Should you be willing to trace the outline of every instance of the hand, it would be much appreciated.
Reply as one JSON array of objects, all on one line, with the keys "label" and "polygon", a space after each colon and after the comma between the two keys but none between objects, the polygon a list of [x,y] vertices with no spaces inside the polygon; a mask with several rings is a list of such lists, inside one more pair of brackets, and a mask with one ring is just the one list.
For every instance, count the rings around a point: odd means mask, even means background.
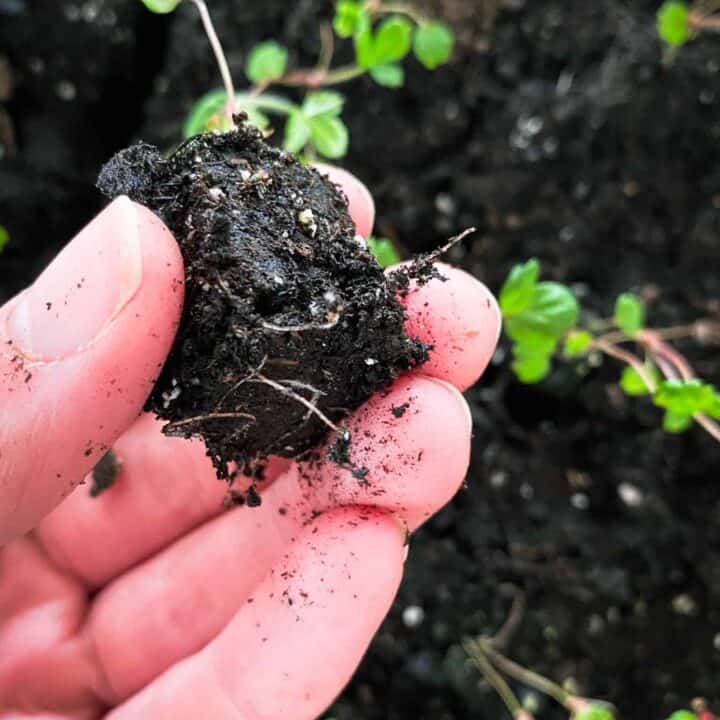
[{"label": "hand", "polygon": [[[155,418],[138,415],[171,344],[182,306],[182,259],[168,229],[147,210],[120,197],[72,241],[31,288],[0,309],[0,545],[0,686],[0,719],[83,720],[106,715],[115,720],[311,719],[323,711],[347,682],[391,604],[399,584],[406,552],[406,529],[413,530],[451,498],[466,475],[472,419],[460,391],[474,382],[487,364],[499,334],[499,312],[488,290],[464,272],[444,267],[448,282],[434,281],[406,297],[409,333],[435,345],[429,362],[365,404],[350,419],[354,461],[371,469],[366,485],[331,464],[309,467],[279,460],[271,462],[260,508],[220,509],[226,486],[217,481],[200,442],[164,437]],[[322,168],[345,188],[360,234],[370,233],[373,203],[364,187],[342,170]],[[80,481],[111,445],[122,465],[116,484],[95,500]],[[391,410],[410,403],[399,418]]]}]

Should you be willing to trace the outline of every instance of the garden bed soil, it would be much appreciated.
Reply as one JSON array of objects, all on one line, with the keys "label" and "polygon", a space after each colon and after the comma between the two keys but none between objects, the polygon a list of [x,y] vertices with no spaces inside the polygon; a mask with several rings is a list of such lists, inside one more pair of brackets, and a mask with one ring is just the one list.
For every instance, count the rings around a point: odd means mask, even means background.
[{"label": "garden bed soil", "polygon": [[[404,587],[359,671],[331,712],[339,720],[452,720],[502,717],[499,702],[464,661],[459,642],[464,635],[492,632],[502,625],[511,604],[511,587],[523,589],[527,604],[508,651],[523,663],[559,679],[572,678],[581,692],[613,699],[632,720],[656,720],[700,694],[720,706],[720,450],[698,429],[677,437],[662,434],[658,413],[642,400],[627,400],[617,390],[618,367],[563,366],[544,384],[528,388],[512,380],[502,344],[484,380],[468,392],[476,424],[468,488],[414,536]],[[390,92],[362,79],[347,88],[351,151],[345,165],[368,183],[378,203],[378,228],[409,252],[429,249],[461,228],[476,225],[481,231],[453,250],[452,259],[496,290],[512,263],[536,255],[549,277],[571,283],[589,311],[607,317],[618,292],[631,289],[645,296],[652,324],[667,325],[720,316],[720,38],[707,36],[682,49],[672,66],[663,64],[654,31],[655,1],[485,0],[428,0],[426,5],[456,21],[462,39],[453,64],[432,74],[411,65],[405,89]],[[13,240],[0,260],[0,295],[7,297],[29,281],[56,250],[102,204],[92,185],[98,168],[112,153],[139,137],[167,148],[178,142],[183,117],[196,97],[217,84],[212,59],[190,6],[164,19],[150,16],[138,4],[109,0],[57,2],[39,10],[23,0],[0,0],[0,55],[6,56],[13,89],[1,106],[15,135],[0,164],[0,222],[9,229]],[[329,3],[309,0],[255,4],[237,1],[213,4],[237,76],[252,44],[275,36],[306,63],[315,61],[317,18],[330,15]],[[699,374],[720,383],[718,345],[683,345]],[[563,717],[545,704],[546,718]]]}]

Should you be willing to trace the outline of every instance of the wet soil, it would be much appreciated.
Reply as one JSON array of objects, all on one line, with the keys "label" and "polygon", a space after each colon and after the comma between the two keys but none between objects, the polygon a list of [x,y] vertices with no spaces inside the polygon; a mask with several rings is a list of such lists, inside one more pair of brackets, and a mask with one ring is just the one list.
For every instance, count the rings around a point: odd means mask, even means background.
[{"label": "wet soil", "polygon": [[[659,415],[643,401],[627,401],[615,391],[618,368],[563,368],[538,387],[518,386],[507,370],[502,346],[482,383],[468,393],[475,420],[474,453],[466,490],[414,537],[404,583],[394,608],[355,678],[332,711],[337,720],[458,720],[502,717],[497,700],[463,661],[459,640],[465,634],[492,632],[503,624],[511,603],[508,584],[526,592],[526,608],[508,651],[524,663],[559,679],[572,678],[583,692],[613,699],[632,720],[657,720],[698,694],[720,703],[720,451],[700,431],[672,438],[659,431]],[[431,75],[410,65],[405,89],[393,92],[360,80],[347,88],[351,149],[346,165],[367,182],[377,199],[379,231],[396,239],[406,251],[426,250],[462,228],[477,225],[480,231],[453,251],[453,260],[497,290],[511,263],[535,255],[552,278],[572,283],[589,311],[607,317],[617,292],[631,289],[647,297],[651,323],[664,326],[720,314],[720,38],[710,35],[686,47],[672,65],[664,65],[654,34],[654,0],[514,0],[497,3],[427,0],[456,21],[463,40],[454,64]],[[93,3],[115,10],[128,42],[105,59],[93,23],[64,20],[71,3],[62,1],[47,10],[63,32],[49,31],[28,2],[0,0],[0,51],[8,54],[15,78],[14,96],[6,103],[18,136],[15,158],[0,160],[0,220],[15,235],[0,270],[2,295],[17,289],[99,204],[91,189],[98,166],[112,153],[139,136],[167,148],[176,143],[184,113],[198,95],[216,84],[214,67],[190,7],[159,24],[110,1]],[[238,74],[249,48],[260,39],[280,38],[303,63],[315,61],[316,18],[329,15],[329,3],[303,0],[288,14],[285,2],[244,3],[217,3],[220,30]],[[82,43],[84,57],[97,58],[96,88],[108,77],[137,78],[100,97],[84,90],[82,69],[72,59]],[[718,345],[681,344],[701,376],[720,383]],[[78,93],[71,101],[57,97],[56,83],[76,77]],[[30,59],[45,58],[45,72],[33,74]],[[562,717],[546,704],[542,718]]]}]

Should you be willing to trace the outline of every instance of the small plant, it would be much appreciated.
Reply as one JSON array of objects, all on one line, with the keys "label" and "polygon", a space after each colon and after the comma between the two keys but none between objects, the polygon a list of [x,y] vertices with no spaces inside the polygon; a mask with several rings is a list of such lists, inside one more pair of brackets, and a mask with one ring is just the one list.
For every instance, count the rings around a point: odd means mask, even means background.
[{"label": "small plant", "polygon": [[704,31],[720,31],[720,3],[716,0],[697,0],[691,5],[675,0],[665,0],[657,11],[656,20],[658,35],[669,51],[669,58],[681,47]]},{"label": "small plant", "polygon": [[[645,310],[642,300],[634,294],[624,293],[617,298],[612,319],[608,321],[592,321],[579,326],[580,307],[572,289],[560,283],[539,281],[540,263],[533,259],[512,268],[500,292],[499,301],[505,324],[505,331],[512,342],[513,371],[522,383],[536,383],[546,378],[551,371],[553,359],[557,356],[569,361],[588,360],[594,365],[605,355],[616,359],[625,364],[618,384],[629,396],[648,396],[656,406],[664,410],[663,429],[672,434],[687,430],[695,422],[720,442],[720,392],[712,385],[696,377],[689,363],[667,340],[689,337],[704,339],[720,335],[720,326],[709,321],[698,321],[690,325],[658,329],[647,328],[645,324]],[[628,343],[634,345],[640,355],[627,349]]]},{"label": "small plant", "polygon": [[10,240],[10,236],[8,230],[4,226],[0,225],[0,254],[4,250]]},{"label": "small plant", "polygon": [[[568,714],[568,720],[617,720],[617,712],[613,705],[601,700],[585,698],[574,694],[548,678],[515,662],[499,651],[493,638],[481,637],[474,639],[466,639],[463,644],[468,657],[501,698],[511,717],[515,720],[536,720],[536,716],[523,706],[511,688],[506,677],[530,687],[551,698],[564,708]],[[701,698],[696,698],[691,702],[693,711],[681,710],[672,713],[666,720],[719,720],[708,708],[706,701]]]},{"label": "small plant", "polygon": [[[453,33],[446,25],[430,20],[409,4],[384,3],[379,0],[338,0],[332,25],[321,26],[321,48],[317,65],[312,68],[289,69],[289,51],[274,40],[263,41],[251,51],[245,66],[245,74],[252,87],[246,92],[236,93],[226,60],[203,0],[188,0],[196,5],[215,53],[225,88],[209,92],[194,105],[183,127],[186,138],[212,129],[225,130],[232,126],[232,115],[238,110],[245,112],[250,123],[265,131],[270,127],[269,114],[285,117],[283,148],[289,152],[300,153],[311,159],[318,157],[336,159],[345,156],[349,143],[348,130],[341,117],[345,98],[338,91],[326,89],[368,74],[378,85],[396,89],[404,84],[404,72],[401,62],[412,52],[424,67],[432,71],[449,60],[454,44]],[[338,67],[332,66],[336,38],[353,42],[354,62]],[[178,6],[182,0],[142,0],[148,9],[158,13],[169,13]],[[303,95],[299,102],[267,90],[278,87],[299,88]]]}]

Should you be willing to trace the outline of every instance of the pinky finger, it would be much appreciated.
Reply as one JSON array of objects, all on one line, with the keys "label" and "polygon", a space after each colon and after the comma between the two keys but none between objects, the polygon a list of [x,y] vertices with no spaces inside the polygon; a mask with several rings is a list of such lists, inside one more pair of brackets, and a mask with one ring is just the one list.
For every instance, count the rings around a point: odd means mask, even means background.
[{"label": "pinky finger", "polygon": [[404,556],[405,531],[396,520],[378,510],[352,507],[338,509],[322,515],[306,527],[282,562],[269,575],[222,633],[200,652],[174,666],[152,684],[112,712],[107,720],[132,720],[143,716],[157,720],[182,720],[208,716],[218,720],[245,718],[312,720],[325,710],[351,677],[392,602],[401,579]]}]

